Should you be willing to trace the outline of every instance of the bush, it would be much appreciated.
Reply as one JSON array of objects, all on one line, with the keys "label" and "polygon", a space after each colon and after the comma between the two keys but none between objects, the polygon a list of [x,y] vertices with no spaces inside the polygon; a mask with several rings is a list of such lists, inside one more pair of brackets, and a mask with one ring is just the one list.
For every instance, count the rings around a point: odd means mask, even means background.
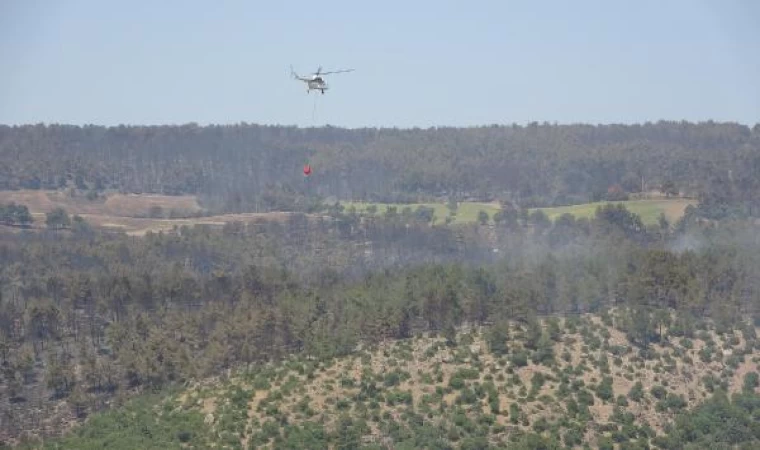
[{"label": "bush", "polygon": [[511,360],[512,364],[513,364],[518,367],[523,367],[527,366],[528,362],[528,357],[527,353],[521,351],[512,355]]},{"label": "bush", "polygon": [[573,447],[580,446],[583,441],[583,433],[578,430],[573,428],[565,432],[563,436],[563,441],[567,447]]},{"label": "bush", "polygon": [[628,396],[632,401],[639,402],[643,399],[644,393],[643,386],[641,382],[637,381],[631,389],[628,394]]},{"label": "bush", "polygon": [[509,417],[510,421],[512,424],[516,424],[519,422],[520,418],[520,413],[519,406],[515,403],[511,403],[509,409]]},{"label": "bush", "polygon": [[658,385],[651,388],[650,392],[655,398],[659,399],[663,399],[667,395],[667,391],[664,386]]},{"label": "bush", "polygon": [[598,438],[597,444],[597,448],[600,450],[614,450],[614,444],[612,438],[606,436],[602,436]]},{"label": "bush", "polygon": [[452,376],[449,381],[449,385],[452,389],[459,390],[465,387],[465,381],[460,377],[455,374]]},{"label": "bush", "polygon": [[665,403],[666,408],[670,409],[677,412],[686,407],[687,403],[682,395],[668,394]]},{"label": "bush", "polygon": [[606,402],[612,399],[614,394],[612,386],[612,381],[613,381],[611,377],[605,377],[602,382],[598,385],[596,390],[597,396],[605,402]]},{"label": "bush", "polygon": [[384,385],[387,387],[391,387],[396,386],[400,383],[401,379],[400,374],[396,371],[386,374],[384,381]]},{"label": "bush", "polygon": [[594,402],[594,397],[591,393],[584,389],[582,389],[577,393],[578,403],[581,405],[591,406],[594,405],[595,401]]},{"label": "bush", "polygon": [[760,384],[759,376],[757,372],[753,371],[754,372],[749,372],[744,376],[743,385],[743,390],[746,392],[753,392]]}]

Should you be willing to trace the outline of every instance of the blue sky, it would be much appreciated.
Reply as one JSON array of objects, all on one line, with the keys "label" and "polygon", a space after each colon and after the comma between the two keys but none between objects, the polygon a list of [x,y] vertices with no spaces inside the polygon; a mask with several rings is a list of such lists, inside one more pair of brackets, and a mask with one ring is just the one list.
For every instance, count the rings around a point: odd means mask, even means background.
[{"label": "blue sky", "polygon": [[[328,1],[163,1],[7,0],[0,2],[0,123],[140,124],[223,123],[401,127],[462,126],[543,121],[566,123],[626,123],[665,120],[760,122],[760,2],[751,0],[523,1]],[[349,67],[357,71],[328,77],[332,89],[318,99],[286,74],[290,63],[300,72]]]}]

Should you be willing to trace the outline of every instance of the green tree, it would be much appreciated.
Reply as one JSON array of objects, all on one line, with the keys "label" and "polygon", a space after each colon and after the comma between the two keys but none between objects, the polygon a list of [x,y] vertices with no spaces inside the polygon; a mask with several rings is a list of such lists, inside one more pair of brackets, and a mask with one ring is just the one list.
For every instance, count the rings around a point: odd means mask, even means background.
[{"label": "green tree", "polygon": [[54,210],[46,214],[46,226],[50,229],[59,229],[68,228],[71,223],[69,216],[63,208],[55,208]]},{"label": "green tree", "polygon": [[84,235],[88,235],[92,234],[94,230],[90,224],[84,219],[78,215],[74,215],[71,222],[71,229],[75,234]]},{"label": "green tree", "polygon": [[509,323],[504,319],[493,324],[486,332],[486,341],[491,352],[499,356],[508,354],[508,349],[507,342],[509,338]]},{"label": "green tree", "polygon": [[744,377],[743,384],[743,390],[746,392],[754,392],[757,387],[760,386],[760,380],[759,382],[760,377],[756,371],[752,371],[747,373]]},{"label": "green tree", "polygon": [[478,212],[478,222],[483,226],[487,225],[489,220],[489,216],[487,212],[482,210]]},{"label": "green tree", "polygon": [[658,218],[658,224],[661,230],[666,231],[670,228],[670,224],[666,217],[664,213],[661,213],[659,217]]},{"label": "green tree", "polygon": [[661,184],[660,191],[667,196],[666,197],[676,196],[680,193],[675,183],[671,180],[667,180]]}]

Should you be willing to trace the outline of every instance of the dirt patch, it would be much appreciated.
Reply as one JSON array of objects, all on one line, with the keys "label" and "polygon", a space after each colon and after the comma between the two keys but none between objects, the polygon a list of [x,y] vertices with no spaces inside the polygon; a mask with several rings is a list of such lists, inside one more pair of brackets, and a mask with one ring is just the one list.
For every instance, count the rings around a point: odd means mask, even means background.
[{"label": "dirt patch", "polygon": [[0,191],[0,203],[8,203],[13,202],[26,205],[32,214],[45,214],[57,208],[64,208],[69,214],[110,216],[121,217],[132,217],[149,216],[153,207],[158,207],[166,213],[173,211],[177,213],[186,215],[195,214],[202,210],[195,196],[169,196],[163,195],[133,194],[125,195],[116,193],[101,195],[93,199],[88,199],[84,194],[68,191],[18,190],[20,191]]},{"label": "dirt patch", "polygon": [[174,211],[179,214],[194,214],[202,210],[195,196],[186,195],[176,196],[133,194],[124,195],[120,194],[115,194],[108,196],[103,205],[105,213],[116,216],[136,217],[149,214],[153,208],[160,208],[163,213],[168,213]]},{"label": "dirt patch", "polygon": [[666,217],[671,223],[674,223],[684,216],[685,210],[692,203],[683,202],[663,201],[661,206]]},{"label": "dirt patch", "polygon": [[729,388],[729,392],[734,393],[739,392],[742,390],[744,383],[744,378],[748,373],[758,371],[758,364],[749,361],[745,361],[744,363],[740,364],[734,373]]},{"label": "dirt patch", "polygon": [[203,403],[202,410],[203,414],[209,414],[214,412],[216,408],[216,398],[214,397],[210,397],[203,399]]},{"label": "dirt patch", "polygon": [[0,203],[14,203],[26,205],[34,218],[33,229],[45,229],[45,214],[62,207],[69,215],[79,215],[94,227],[123,231],[129,235],[142,236],[149,232],[167,232],[180,227],[202,225],[219,228],[229,223],[238,222],[248,224],[258,221],[285,221],[293,214],[281,212],[228,214],[203,217],[181,218],[149,218],[150,213],[158,213],[151,208],[159,207],[162,214],[192,215],[202,211],[195,196],[134,195],[110,194],[106,197],[93,200],[89,200],[81,196],[72,196],[67,191],[45,191],[24,190],[20,191],[0,191]]}]

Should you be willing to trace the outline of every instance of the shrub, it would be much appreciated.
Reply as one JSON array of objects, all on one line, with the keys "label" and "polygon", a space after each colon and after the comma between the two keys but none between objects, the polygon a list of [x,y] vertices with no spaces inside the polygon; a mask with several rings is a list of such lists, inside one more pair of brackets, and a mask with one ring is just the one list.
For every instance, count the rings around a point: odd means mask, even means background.
[{"label": "shrub", "polygon": [[643,386],[641,382],[637,381],[634,385],[629,391],[628,396],[632,401],[639,402],[643,399],[644,393]]},{"label": "shrub", "polygon": [[573,447],[580,446],[583,441],[583,432],[574,428],[572,428],[564,433],[563,438],[564,442],[567,447]]},{"label": "shrub", "polygon": [[597,443],[597,448],[600,450],[614,450],[614,444],[611,437],[606,436],[602,436],[598,438]]},{"label": "shrub", "polygon": [[754,372],[749,372],[744,376],[743,385],[743,390],[747,392],[753,392],[760,384],[760,378],[757,372],[753,371]]},{"label": "shrub", "polygon": [[465,380],[455,374],[452,376],[449,381],[449,385],[452,389],[459,390],[465,387]]},{"label": "shrub", "polygon": [[528,362],[528,354],[523,351],[522,351],[514,353],[511,358],[510,357],[512,364],[513,364],[518,367],[523,367],[527,366]]},{"label": "shrub", "polygon": [[658,399],[662,399],[667,395],[667,391],[664,386],[659,385],[657,385],[653,387],[650,391],[653,396]]},{"label": "shrub", "polygon": [[582,389],[577,393],[578,403],[581,405],[591,406],[594,405],[594,397],[591,393],[584,389]]},{"label": "shrub", "polygon": [[511,423],[516,424],[519,422],[520,417],[520,413],[519,406],[515,403],[511,403],[509,409],[509,418]]},{"label": "shrub", "polygon": [[384,382],[385,387],[391,387],[396,386],[401,383],[400,382],[400,374],[396,371],[388,373],[385,377]]},{"label": "shrub", "polygon": [[599,385],[598,385],[596,390],[597,396],[605,402],[606,402],[612,399],[614,394],[612,386],[612,381],[613,381],[611,377],[605,377]]},{"label": "shrub", "polygon": [[686,407],[687,403],[682,395],[668,394],[664,404],[667,408],[677,412]]}]

